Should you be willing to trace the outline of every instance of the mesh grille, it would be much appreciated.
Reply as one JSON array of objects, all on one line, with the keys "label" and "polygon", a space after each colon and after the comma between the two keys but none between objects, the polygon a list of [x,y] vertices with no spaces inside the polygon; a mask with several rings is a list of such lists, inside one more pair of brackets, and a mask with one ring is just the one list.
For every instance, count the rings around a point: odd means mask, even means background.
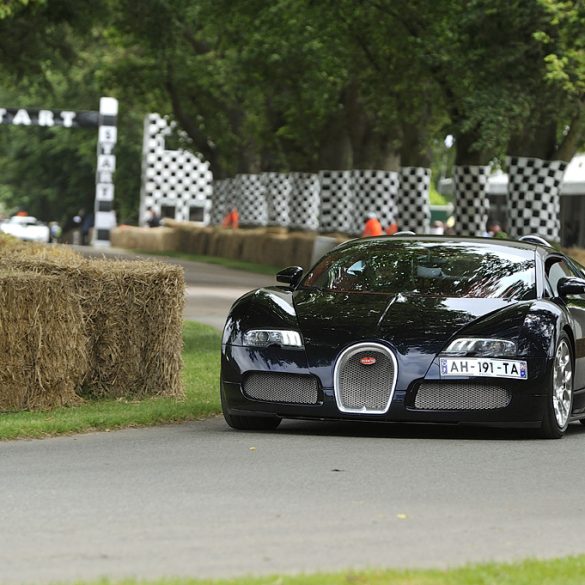
[{"label": "mesh grille", "polygon": [[463,382],[464,383],[422,383],[418,390],[415,401],[415,408],[430,410],[485,410],[501,408],[508,406],[511,399],[510,392],[505,388],[495,385],[480,384]]},{"label": "mesh grille", "polygon": [[[393,389],[395,377],[395,365],[389,350],[376,346],[371,347],[363,346],[358,349],[349,351],[343,354],[337,367],[336,386],[336,395],[340,409],[346,411],[365,412],[372,411],[378,413],[386,412]],[[363,358],[375,358],[375,363],[370,365],[364,365],[359,361]]]},{"label": "mesh grille", "polygon": [[318,383],[316,378],[309,376],[303,376],[291,374],[265,373],[252,373],[244,380],[244,393],[249,397],[258,400],[277,402],[308,404],[316,404],[318,401]]}]

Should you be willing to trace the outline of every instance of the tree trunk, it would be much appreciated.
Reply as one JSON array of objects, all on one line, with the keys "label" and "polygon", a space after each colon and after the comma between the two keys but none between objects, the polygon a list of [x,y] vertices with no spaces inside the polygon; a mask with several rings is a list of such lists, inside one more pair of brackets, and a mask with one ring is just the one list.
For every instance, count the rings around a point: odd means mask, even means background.
[{"label": "tree trunk", "polygon": [[430,168],[431,164],[431,154],[428,145],[428,138],[426,130],[417,125],[404,121],[401,125],[401,132],[402,136],[400,152],[401,165],[404,167],[413,167]]},{"label": "tree trunk", "polygon": [[330,117],[324,128],[320,145],[318,161],[319,170],[347,170],[352,168],[352,146],[348,132],[345,111],[341,108]]}]

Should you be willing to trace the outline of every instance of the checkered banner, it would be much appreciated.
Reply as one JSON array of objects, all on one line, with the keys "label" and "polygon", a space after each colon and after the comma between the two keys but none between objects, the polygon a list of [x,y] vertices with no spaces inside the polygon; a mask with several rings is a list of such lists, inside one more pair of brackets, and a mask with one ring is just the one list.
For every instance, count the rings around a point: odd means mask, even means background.
[{"label": "checkered banner", "polygon": [[224,218],[229,211],[236,206],[236,198],[233,178],[228,179],[214,180],[212,186],[212,203],[210,213],[210,223],[213,225],[221,225]]},{"label": "checkered banner", "polygon": [[536,158],[518,157],[509,157],[507,161],[509,182],[507,205],[508,211],[509,235],[514,238],[534,234],[538,235],[550,241],[560,241],[560,189],[567,163],[560,161],[548,161]]},{"label": "checkered banner", "polygon": [[336,232],[350,233],[352,229],[353,189],[351,171],[320,171],[319,175],[320,195],[321,199],[319,211],[319,231],[327,233]]},{"label": "checkered banner", "polygon": [[287,227],[289,223],[290,196],[292,187],[289,175],[285,173],[269,172],[265,172],[261,174],[261,179],[265,189],[265,194],[267,209],[267,221],[269,226]]},{"label": "checkered banner", "polygon": [[265,194],[266,190],[260,174],[238,174],[234,180],[234,187],[236,191],[236,206],[238,210],[240,224],[244,226],[265,226],[267,223],[267,208]]},{"label": "checkered banner", "polygon": [[155,113],[146,116],[144,127],[140,221],[144,225],[146,218],[146,210],[150,207],[161,214],[162,208],[166,208],[167,214],[180,221],[189,221],[194,211],[207,222],[209,218],[212,190],[212,175],[207,162],[203,162],[191,152],[183,150],[166,150],[165,145],[165,138],[171,134],[174,124]]},{"label": "checkered banner", "polygon": [[488,218],[489,202],[486,192],[487,181],[489,174],[490,166],[454,166],[455,213],[455,230],[458,235],[482,236],[485,232]]},{"label": "checkered banner", "polygon": [[290,173],[291,183],[291,187],[289,215],[289,227],[295,229],[313,231],[318,230],[318,224],[320,201],[320,191],[319,178],[317,174],[309,173],[294,172]]},{"label": "checkered banner", "polygon": [[362,233],[368,213],[375,213],[384,228],[395,222],[398,216],[396,204],[399,186],[399,176],[398,172],[375,170],[355,170],[350,172],[352,177],[353,203],[351,233],[358,235]]},{"label": "checkered banner", "polygon": [[431,170],[427,168],[417,167],[401,167],[400,172],[400,183],[399,194],[397,203],[398,207],[398,225],[401,230],[411,230],[418,234],[422,234],[429,233],[431,216],[429,194],[431,175]]}]

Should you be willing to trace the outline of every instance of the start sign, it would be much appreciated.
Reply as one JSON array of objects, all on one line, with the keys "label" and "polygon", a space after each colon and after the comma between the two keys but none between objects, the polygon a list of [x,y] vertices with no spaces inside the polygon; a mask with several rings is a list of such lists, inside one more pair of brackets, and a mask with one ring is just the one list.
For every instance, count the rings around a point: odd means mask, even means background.
[{"label": "start sign", "polygon": [[107,97],[101,97],[99,111],[78,111],[22,108],[0,108],[0,124],[18,126],[60,127],[67,128],[98,128],[95,210],[93,244],[97,246],[110,246],[110,230],[117,225],[113,203],[114,197],[114,188],[113,177],[116,166],[116,158],[114,151],[117,139],[117,126],[118,102],[115,98]]},{"label": "start sign", "polygon": [[70,128],[75,127],[95,127],[99,126],[99,113],[95,112],[85,111],[79,112],[64,110],[31,109],[25,108],[0,108],[0,124],[5,124],[27,126],[40,126],[49,127],[58,126]]}]

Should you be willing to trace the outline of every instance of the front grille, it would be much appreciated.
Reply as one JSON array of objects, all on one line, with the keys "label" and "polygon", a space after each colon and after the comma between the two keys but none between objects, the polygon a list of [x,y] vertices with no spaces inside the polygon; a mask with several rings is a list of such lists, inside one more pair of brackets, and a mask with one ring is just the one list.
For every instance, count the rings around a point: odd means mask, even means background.
[{"label": "front grille", "polygon": [[276,402],[306,404],[316,404],[318,401],[318,382],[315,377],[290,374],[272,373],[252,373],[245,378],[243,386],[245,395],[252,399],[265,401]]},{"label": "front grille", "polygon": [[432,410],[487,410],[507,407],[511,400],[511,394],[506,388],[496,385],[461,382],[446,383],[440,382],[427,382],[420,385],[415,398],[415,407],[419,409]]},{"label": "front grille", "polygon": [[[343,412],[382,414],[387,412],[390,404],[396,382],[397,370],[396,359],[390,350],[382,345],[369,343],[360,343],[345,350],[339,357],[335,370],[334,388],[338,408]],[[361,362],[362,358],[367,358],[374,363],[368,365]]]}]

